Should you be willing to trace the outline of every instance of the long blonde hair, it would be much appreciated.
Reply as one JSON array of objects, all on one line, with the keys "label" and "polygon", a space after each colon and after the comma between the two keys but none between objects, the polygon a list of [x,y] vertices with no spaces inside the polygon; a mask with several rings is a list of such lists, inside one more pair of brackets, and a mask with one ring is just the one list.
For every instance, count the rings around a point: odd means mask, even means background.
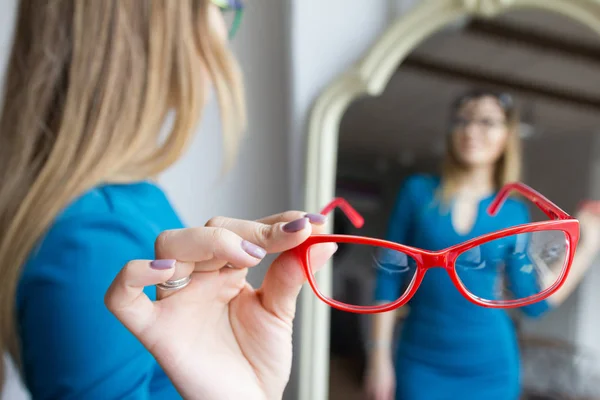
[{"label": "long blonde hair", "polygon": [[[7,350],[19,364],[19,343],[16,332],[15,307],[16,288],[21,268],[29,254],[61,210],[78,196],[98,184],[112,182],[130,182],[154,177],[180,158],[192,136],[200,117],[208,85],[212,84],[217,93],[220,106],[227,165],[235,156],[239,136],[245,126],[244,96],[240,71],[222,36],[210,21],[210,0],[106,0],[96,1],[74,0],[21,0],[13,45],[5,81],[3,107],[0,118],[0,315],[0,354]],[[175,115],[172,129],[166,137],[160,136],[165,118],[170,111]]]},{"label": "long blonde hair", "polygon": [[[494,177],[494,184],[496,191],[507,183],[521,180],[522,160],[521,140],[519,134],[519,115],[518,110],[515,106],[511,97],[506,94],[501,94],[489,91],[479,90],[475,90],[466,93],[459,97],[452,106],[451,111],[453,119],[460,110],[468,101],[480,99],[484,97],[493,97],[498,101],[504,112],[508,131],[508,137],[504,151],[495,166]],[[451,135],[446,135],[446,153],[442,165],[441,196],[444,202],[448,202],[456,192],[458,188],[458,182],[460,175],[464,173],[465,167],[460,161],[453,148]]]}]

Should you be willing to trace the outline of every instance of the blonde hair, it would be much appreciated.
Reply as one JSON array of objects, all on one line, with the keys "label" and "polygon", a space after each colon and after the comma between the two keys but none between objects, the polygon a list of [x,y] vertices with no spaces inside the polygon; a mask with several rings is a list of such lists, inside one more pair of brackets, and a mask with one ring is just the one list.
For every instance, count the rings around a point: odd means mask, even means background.
[{"label": "blonde hair", "polygon": [[[522,164],[522,158],[521,141],[519,135],[519,114],[511,99],[509,104],[500,104],[503,95],[484,91],[474,91],[461,96],[454,104],[452,108],[452,117],[455,117],[465,103],[469,101],[476,100],[486,97],[492,97],[496,99],[502,107],[505,115],[508,132],[508,137],[504,151],[495,166],[494,177],[494,184],[496,191],[507,183],[521,180]],[[454,150],[451,135],[446,135],[446,153],[442,163],[441,184],[441,197],[443,201],[447,203],[456,193],[460,175],[465,172],[465,167],[460,161]]]},{"label": "blonde hair", "polygon": [[[112,0],[92,1],[70,0],[21,0],[13,45],[6,76],[3,106],[0,118],[0,277],[0,354],[7,350],[19,365],[19,343],[16,332],[15,297],[20,271],[29,254],[61,210],[78,196],[100,183],[129,182],[152,178],[178,160],[188,145],[200,118],[208,86],[212,83],[218,96],[221,114],[226,165],[230,165],[236,154],[240,135],[245,126],[245,108],[241,73],[220,32],[211,22],[209,0]],[[160,134],[168,112],[175,114],[172,128],[165,138]]]}]

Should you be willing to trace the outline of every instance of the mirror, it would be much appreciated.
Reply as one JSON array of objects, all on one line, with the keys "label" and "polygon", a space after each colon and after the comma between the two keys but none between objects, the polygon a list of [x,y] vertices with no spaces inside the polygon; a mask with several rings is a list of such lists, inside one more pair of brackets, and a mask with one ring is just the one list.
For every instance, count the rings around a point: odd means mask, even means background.
[{"label": "mirror", "polygon": [[[574,214],[580,200],[597,193],[593,164],[600,159],[600,91],[591,82],[600,82],[600,42],[592,27],[599,31],[600,3],[547,1],[548,10],[522,9],[526,1],[425,2],[403,17],[386,33],[361,62],[334,82],[318,101],[310,120],[306,209],[319,209],[333,197],[345,197],[365,218],[365,226],[359,231],[347,223],[343,216],[336,214],[330,231],[384,239],[398,189],[404,180],[415,173],[436,174],[446,150],[445,137],[448,133],[451,103],[460,93],[473,88],[485,88],[510,93],[521,112],[520,134],[523,146],[523,181],[550,198],[569,213]],[[589,330],[600,327],[600,315],[589,314],[590,304],[600,300],[593,291],[580,286],[560,307],[535,321],[510,312],[520,341],[524,393],[532,398],[594,398],[599,395],[591,383],[600,380],[600,348],[590,348]],[[303,297],[303,332],[312,331],[312,350],[301,354],[301,365],[321,351],[329,353],[329,376],[300,377],[315,387],[328,386],[329,399],[362,399],[362,382],[372,317],[330,310],[308,294]],[[369,255],[343,245],[329,267],[318,274],[319,286],[350,302],[366,303],[371,299],[375,277],[374,271],[363,262]],[[400,328],[409,310],[407,306],[396,313]],[[543,216],[531,207],[533,220],[544,220]],[[307,317],[313,324],[305,326]]]}]

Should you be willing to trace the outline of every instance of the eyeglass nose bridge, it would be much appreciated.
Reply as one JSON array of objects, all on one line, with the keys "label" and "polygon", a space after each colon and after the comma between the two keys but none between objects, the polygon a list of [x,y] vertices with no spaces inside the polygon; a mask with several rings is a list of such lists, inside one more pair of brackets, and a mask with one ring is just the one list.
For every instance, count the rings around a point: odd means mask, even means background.
[{"label": "eyeglass nose bridge", "polygon": [[432,268],[446,268],[448,263],[449,258],[447,252],[434,252],[428,253],[423,254],[423,264],[426,270]]}]

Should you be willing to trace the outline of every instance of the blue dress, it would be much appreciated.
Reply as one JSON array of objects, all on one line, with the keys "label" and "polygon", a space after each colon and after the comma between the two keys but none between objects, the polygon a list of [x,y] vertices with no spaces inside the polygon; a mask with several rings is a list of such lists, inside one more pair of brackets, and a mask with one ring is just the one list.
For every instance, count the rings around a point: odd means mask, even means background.
[{"label": "blue dress", "polygon": [[[24,267],[17,291],[17,318],[22,348],[23,374],[26,385],[35,399],[87,399],[177,399],[181,398],[153,357],[140,343],[106,308],[103,301],[106,291],[114,278],[127,261],[134,259],[154,259],[154,240],[160,232],[167,229],[181,228],[182,224],[163,192],[152,183],[141,182],[133,184],[100,186],[81,196],[62,212],[33,251]],[[155,299],[155,287],[147,287],[146,294]]]},{"label": "blue dress", "polygon": [[[396,399],[401,400],[518,400],[520,392],[520,374],[518,344],[513,324],[505,311],[480,307],[470,302],[461,295],[443,268],[429,269],[422,283],[410,303],[410,312],[402,327],[396,357],[397,392]],[[470,233],[464,235],[456,232],[453,226],[450,212],[442,210],[436,197],[440,182],[439,178],[417,175],[406,180],[399,193],[389,225],[387,240],[433,251],[443,249],[489,232],[529,222],[527,207],[518,200],[509,199],[494,218],[485,211],[494,197],[488,197],[480,202],[476,220]],[[406,284],[396,275],[378,271],[375,295],[376,301],[393,301],[399,297],[400,288]],[[495,276],[468,282],[470,290],[484,297],[492,293]],[[549,308],[545,301],[521,309],[529,316],[539,316]],[[531,283],[521,285],[521,290],[531,291]]]}]

